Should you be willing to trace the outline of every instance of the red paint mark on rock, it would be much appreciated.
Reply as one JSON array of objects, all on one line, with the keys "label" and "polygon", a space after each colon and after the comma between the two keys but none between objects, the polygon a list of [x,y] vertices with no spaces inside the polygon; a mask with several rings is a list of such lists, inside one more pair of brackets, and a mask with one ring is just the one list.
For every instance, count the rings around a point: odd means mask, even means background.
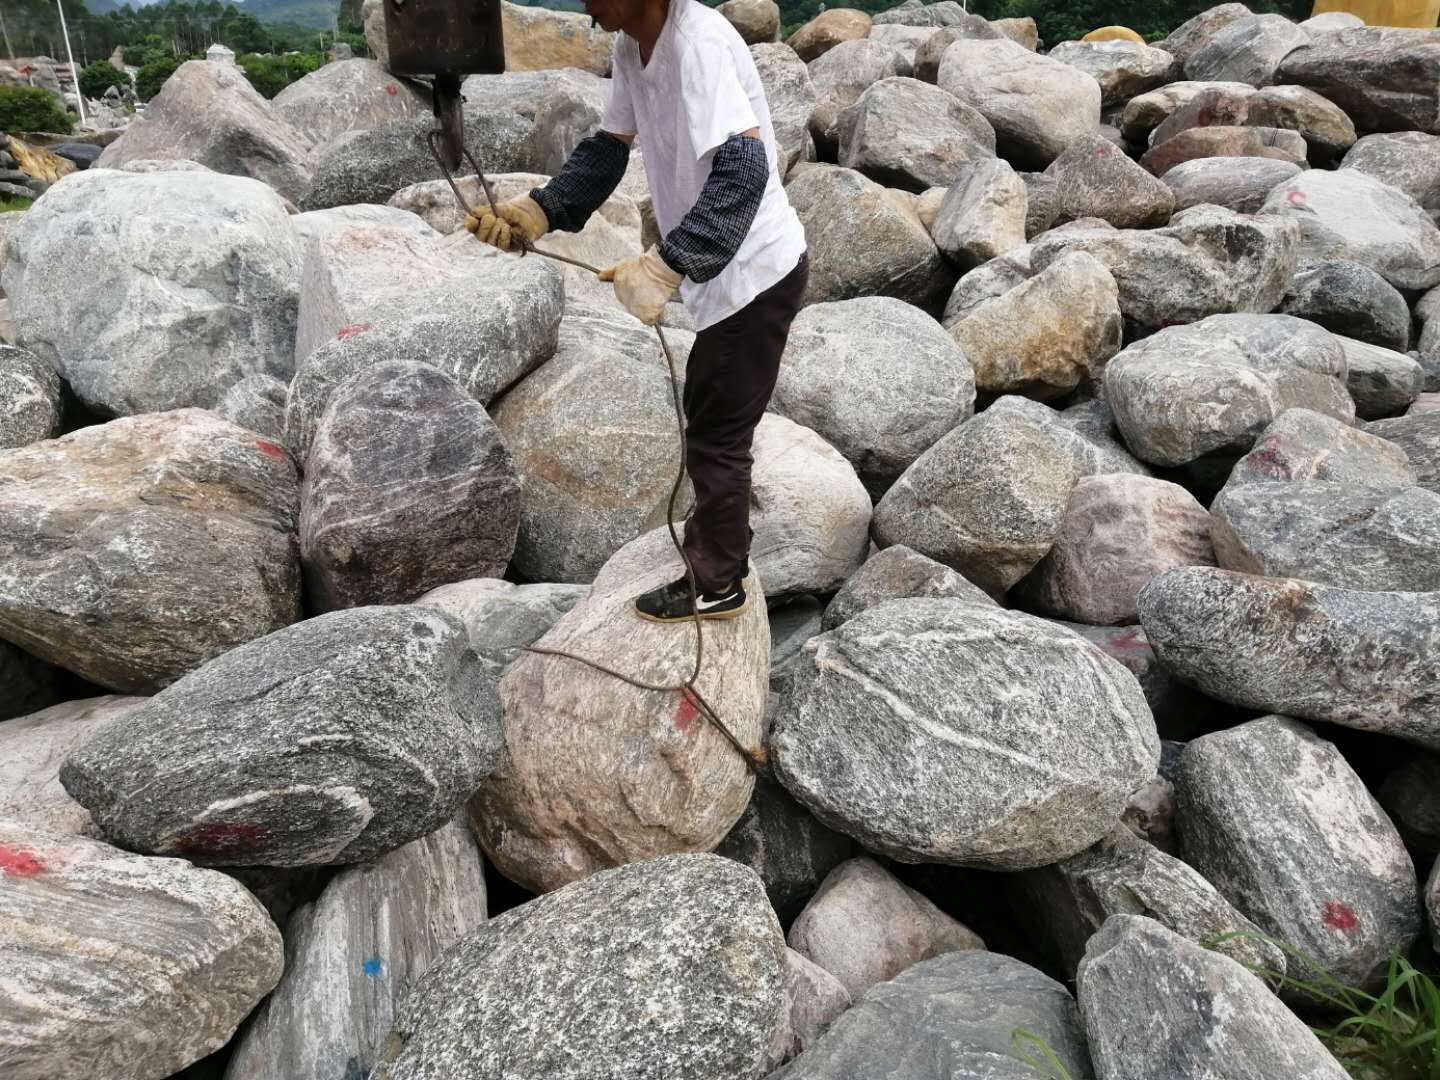
[{"label": "red paint mark on rock", "polygon": [[385,87],[385,91],[388,95],[393,97],[398,95],[398,87],[394,84],[389,84]]},{"label": "red paint mark on rock", "polygon": [[267,456],[278,461],[284,461],[287,457],[286,452],[280,446],[273,442],[266,440],[256,440],[255,444],[258,449]]},{"label": "red paint mark on rock", "polygon": [[699,716],[699,710],[691,691],[687,689],[682,691],[681,701],[674,715],[674,727],[683,734],[688,735],[693,733],[696,727]]},{"label": "red paint mark on rock", "polygon": [[1142,640],[1142,632],[1140,627],[1131,627],[1113,637],[1108,641],[1111,647],[1117,649],[1134,649],[1151,651],[1152,647],[1147,640]]},{"label": "red paint mark on rock", "polygon": [[29,878],[37,876],[45,871],[45,864],[33,852],[0,843],[0,872],[14,876]]},{"label": "red paint mark on rock", "polygon": [[338,340],[343,340],[374,329],[373,323],[365,322],[367,323],[352,324],[341,329],[336,336]]},{"label": "red paint mark on rock", "polygon": [[1326,928],[1337,931],[1346,932],[1354,930],[1358,925],[1358,917],[1353,908],[1346,904],[1337,900],[1328,901],[1323,910],[1322,921]]},{"label": "red paint mark on rock", "polygon": [[170,846],[172,851],[189,856],[225,856],[257,848],[270,838],[271,830],[267,827],[246,823],[207,823],[196,827],[174,839]]},{"label": "red paint mark on rock", "polygon": [[1294,206],[1299,207],[1305,207],[1308,201],[1307,196],[1301,191],[1295,190],[1289,192],[1286,197],[1289,202]]}]

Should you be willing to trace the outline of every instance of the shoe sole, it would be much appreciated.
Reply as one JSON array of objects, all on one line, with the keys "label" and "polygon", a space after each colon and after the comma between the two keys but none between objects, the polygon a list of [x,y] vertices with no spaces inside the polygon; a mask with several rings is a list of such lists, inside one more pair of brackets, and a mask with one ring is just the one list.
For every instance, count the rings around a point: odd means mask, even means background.
[{"label": "shoe sole", "polygon": [[[727,621],[737,618],[749,610],[748,597],[744,604],[737,608],[728,611],[715,613],[700,613],[700,619],[707,621]],[[647,621],[660,624],[669,624],[694,621],[694,615],[689,613],[675,618],[664,618],[648,614],[636,608],[632,608],[640,618]]]}]

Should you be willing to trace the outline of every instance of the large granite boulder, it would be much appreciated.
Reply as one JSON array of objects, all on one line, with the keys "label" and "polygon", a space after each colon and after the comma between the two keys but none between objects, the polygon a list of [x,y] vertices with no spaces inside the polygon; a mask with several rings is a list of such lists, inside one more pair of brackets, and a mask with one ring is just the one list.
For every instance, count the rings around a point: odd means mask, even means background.
[{"label": "large granite boulder", "polygon": [[132,161],[166,159],[190,160],[220,173],[251,177],[265,183],[286,199],[297,202],[310,181],[309,154],[313,141],[295,127],[255,90],[239,66],[194,60],[181,64],[141,115],[134,117],[119,138],[105,149],[95,164],[99,169],[118,168]]},{"label": "large granite boulder", "polygon": [[1278,69],[1276,81],[1304,86],[1317,91],[1344,110],[1361,132],[1418,131],[1440,135],[1440,33],[1434,30],[1382,27],[1361,27],[1315,36],[1309,45],[1288,55]]},{"label": "large granite boulder", "polygon": [[1315,322],[1336,334],[1387,349],[1403,351],[1409,347],[1411,332],[1411,313],[1404,296],[1371,267],[1358,262],[1337,260],[1308,266],[1298,272],[1278,310]]},{"label": "large granite boulder", "polygon": [[26,349],[0,344],[0,450],[14,449],[59,435],[63,418],[62,382],[54,367]]},{"label": "large granite boulder", "polygon": [[773,43],[778,41],[782,14],[774,0],[727,0],[716,8],[736,29],[745,43],[751,46],[763,43]]},{"label": "large granite boulder", "polygon": [[579,69],[601,77],[609,74],[615,35],[600,28],[593,19],[579,12],[501,2],[502,30],[505,49],[505,71],[520,72],[554,69]]},{"label": "large granite boulder", "polygon": [[1092,76],[1102,88],[1102,106],[1122,105],[1130,99],[1172,80],[1179,73],[1176,58],[1162,49],[1124,40],[1100,41],[1065,41],[1049,51],[1049,57],[1067,64]]},{"label": "large granite boulder", "polygon": [[1243,3],[1230,2],[1204,10],[1184,22],[1155,45],[1174,56],[1183,64],[1225,26],[1242,18],[1249,17],[1252,13]]},{"label": "large granite boulder", "polygon": [[[1394,949],[1403,955],[1421,928],[1416,871],[1395,827],[1335,746],[1294,720],[1274,715],[1189,741],[1183,754],[1176,794],[1184,859],[1265,931],[1347,985],[1372,989],[1383,982]],[[1293,973],[1302,980],[1311,973],[1301,970]]]},{"label": "large granite boulder", "polygon": [[1053,222],[1057,225],[1084,218],[1099,218],[1119,228],[1147,228],[1167,225],[1176,207],[1176,198],[1166,183],[1157,179],[1129,158],[1120,147],[1098,134],[1077,138],[1044,172],[1056,184],[1057,214]]},{"label": "large granite boulder", "polygon": [[295,912],[286,928],[287,960],[283,978],[241,1034],[225,1073],[229,1080],[250,1080],[281,1075],[326,1076],[367,1075],[375,1064],[405,992],[449,946],[485,924],[487,917],[483,858],[464,821],[451,823],[374,861],[344,869],[327,884],[318,899]]},{"label": "large granite boulder", "polygon": [[[673,852],[713,850],[749,804],[753,782],[748,762],[703,712],[693,695],[640,689],[570,658],[529,651],[514,662],[499,684],[508,757],[501,769],[483,783],[471,805],[472,819],[485,850],[501,873],[537,891],[551,890],[605,868]],[[694,672],[695,646],[693,632],[641,620],[632,608],[634,597],[684,572],[666,529],[658,529],[623,547],[598,573],[589,595],[537,642],[536,649],[565,650],[657,685],[682,684]],[[760,575],[754,574],[749,608],[737,619],[706,626],[704,661],[697,683],[701,695],[744,748],[759,744],[767,693],[770,648]]]},{"label": "large granite boulder", "polygon": [[1419,361],[1409,355],[1352,338],[1336,335],[1347,356],[1347,387],[1355,403],[1357,416],[1363,420],[1375,420],[1401,415],[1422,396],[1426,382],[1426,371]]},{"label": "large granite boulder", "polygon": [[301,496],[300,529],[301,553],[312,610],[329,610],[373,604],[403,604],[438,586],[470,578],[502,576],[513,552],[520,519],[520,485],[511,453],[484,408],[447,376],[424,364],[396,361],[365,369],[337,388],[319,422],[306,464]]},{"label": "large granite boulder", "polygon": [[1300,133],[1281,129],[1241,126],[1218,125],[1187,128],[1153,147],[1140,158],[1141,167],[1160,178],[1176,167],[1189,161],[1220,157],[1253,157],[1286,161],[1298,165],[1306,161],[1307,145]]},{"label": "large granite boulder", "polygon": [[247,376],[231,386],[213,410],[219,416],[238,426],[254,432],[269,440],[284,443],[284,413],[288,392],[287,384],[269,375],[256,374]]},{"label": "large granite boulder", "polygon": [[785,993],[787,1020],[778,1042],[772,1046],[766,1070],[789,1061],[813,1045],[835,1020],[852,1006],[853,1000],[842,984],[831,974],[787,947],[785,973]]},{"label": "large granite boulder", "polygon": [[803,309],[792,324],[769,409],[816,432],[846,457],[873,496],[878,498],[923,452],[973,413],[975,378],[966,354],[933,318],[895,298],[869,297],[814,305]]},{"label": "large granite boulder", "polygon": [[809,76],[818,100],[808,120],[808,128],[819,156],[831,161],[837,153],[841,130],[840,116],[859,100],[870,86],[891,78],[907,74],[908,66],[904,56],[899,50],[879,41],[866,38],[843,42],[808,65]]},{"label": "large granite boulder", "polygon": [[430,98],[413,81],[396,79],[377,62],[369,59],[349,59],[327,64],[282,89],[271,102],[272,112],[313,145],[318,146],[351,131],[363,131],[430,113]]},{"label": "large granite boulder", "polygon": [[810,117],[819,99],[807,66],[788,45],[779,42],[751,45],[750,50],[764,89],[777,144],[784,155],[782,177],[799,161],[812,159],[813,155],[813,141],[809,132]]},{"label": "large granite boulder", "polygon": [[872,84],[838,118],[839,164],[862,172],[883,185],[920,191],[957,182],[970,167],[994,157],[995,134],[988,121],[975,109],[937,87],[912,78],[891,77]]},{"label": "large granite boulder", "polygon": [[1140,619],[1158,656],[1175,675],[1215,699],[1249,708],[1384,733],[1440,749],[1440,710],[1432,690],[1440,670],[1440,598],[1432,593],[1380,593],[1351,591],[1299,581],[1266,579],[1210,568],[1182,568],[1159,575],[1140,593]]},{"label": "large granite boulder", "polygon": [[1193,325],[1166,329],[1125,349],[1106,366],[1106,396],[1129,448],[1144,461],[1166,466],[1183,465],[1210,453],[1248,451],[1262,431],[1287,408],[1305,408],[1349,422],[1355,409],[1345,384],[1346,354],[1337,338],[1314,324],[1286,315],[1215,315]]},{"label": "large granite boulder", "polygon": [[938,79],[938,70],[945,51],[955,41],[964,39],[979,40],[1000,40],[1004,35],[989,22],[978,15],[969,15],[965,20],[930,32],[916,49],[913,61],[913,77],[929,83],[936,83]]},{"label": "large granite boulder", "polygon": [[1344,157],[1341,168],[1360,171],[1389,186],[1400,189],[1427,209],[1440,207],[1440,137],[1416,131],[1371,134],[1359,139]]},{"label": "large granite boulder", "polygon": [[1197,158],[1176,165],[1163,174],[1161,180],[1173,193],[1177,212],[1208,203],[1226,208],[1237,213],[1252,214],[1259,211],[1274,188],[1299,173],[1302,167],[1294,162],[1268,158],[1246,157]]},{"label": "large granite boulder", "polygon": [[1121,113],[1119,120],[1122,136],[1139,149],[1150,145],[1154,133],[1173,115],[1199,97],[1209,95],[1216,91],[1241,98],[1254,94],[1254,88],[1243,83],[1229,82],[1178,81],[1137,96],[1127,103]]},{"label": "large granite boulder", "polygon": [[297,528],[298,480],[294,464],[282,448],[199,409],[120,419],[0,455],[0,634],[35,655],[118,692],[149,693],[236,646],[284,627],[300,618]]},{"label": "large granite boulder", "polygon": [[1402,417],[1370,422],[1366,427],[1366,431],[1387,441],[1403,450],[1414,469],[1419,485],[1433,492],[1440,493],[1440,416],[1432,413],[1412,413]]},{"label": "large granite boulder", "polygon": [[1151,1080],[1160,1061],[1178,1077],[1303,1077],[1307,1080],[1345,1080],[1349,1075],[1304,1022],[1281,1003],[1260,979],[1235,960],[1204,948],[1141,914],[1113,915],[1091,940],[1078,974],[1079,1001],[1097,1074],[1107,1080]]},{"label": "large granite boulder", "polygon": [[422,975],[403,1005],[372,1080],[502,1080],[612,1080],[647,1075],[719,1080],[758,1076],[785,1022],[785,942],[757,877],[731,860],[699,854],[663,857],[607,871],[502,914],[458,943]]},{"label": "large granite boulder", "polygon": [[[782,700],[770,741],[778,775],[787,788],[822,821],[855,837],[867,848],[903,860],[1015,869],[1049,864],[1094,844],[1118,819],[1132,791],[1154,776],[1160,750],[1151,715],[1133,675],[1075,634],[1035,618],[960,599],[903,599],[876,605],[805,645],[811,663],[797,672],[791,693]],[[1054,701],[1065,701],[1066,724],[1054,724]],[[1028,673],[1019,683],[1005,673],[1017,670]]]},{"label": "large granite boulder", "polygon": [[959,573],[901,544],[896,544],[876,553],[841,587],[823,611],[821,630],[832,630],[869,608],[889,600],[913,597],[945,597],[961,599],[983,605],[995,603],[990,596]]},{"label": "large granite boulder", "polygon": [[1044,169],[1074,141],[1098,128],[1102,96],[1100,86],[1092,76],[1061,61],[1040,55],[1010,41],[980,41],[961,39],[947,47],[938,69],[937,84],[976,109],[995,129],[999,153],[1018,167]]},{"label": "large granite boulder", "polygon": [[[204,173],[135,174],[98,169],[65,178],[8,233],[0,287],[8,295],[18,343],[52,366],[88,408],[103,415],[127,415],[194,406],[213,407],[228,387],[251,373],[266,373],[287,380],[292,372],[301,254],[281,198],[255,180]],[[55,302],[57,297],[85,297],[82,307]]]},{"label": "large granite boulder", "polygon": [[1246,15],[1228,23],[1208,36],[1208,40],[1184,59],[1184,73],[1188,79],[1206,81],[1234,81],[1261,87],[1277,81],[1276,73],[1285,59],[1296,50],[1310,44],[1310,36],[1288,18],[1277,14]]},{"label": "large granite boulder", "polygon": [[1025,244],[1028,196],[1025,183],[1003,159],[988,159],[974,164],[959,174],[944,192],[937,211],[927,226],[939,249],[963,270],[972,269]]},{"label": "large granite boulder", "polygon": [[785,42],[808,64],[842,43],[867,38],[871,25],[871,17],[866,13],[852,9],[837,8],[822,12],[793,33]]},{"label": "large granite boulder", "polygon": [[328,866],[372,859],[428,833],[449,819],[504,753],[498,714],[461,624],[432,609],[394,605],[325,614],[226,653],[160,693],[71,754],[60,774],[67,792],[90,811],[106,836],[135,850],[180,855],[205,865]]},{"label": "large granite boulder", "polygon": [[179,859],[150,859],[43,826],[0,819],[0,920],[5,926],[5,978],[0,984],[0,1016],[4,1017],[6,1080],[51,1080],[60,1075],[154,1079],[171,1075],[224,1046],[247,1015],[278,981],[284,964],[281,936],[258,901],[239,883],[219,872],[199,869]]},{"label": "large granite boulder", "polygon": [[1313,90],[1299,86],[1268,86],[1250,97],[1247,103],[1247,123],[1264,128],[1289,129],[1300,133],[1309,145],[1309,162],[1318,166],[1332,162],[1346,153],[1358,141],[1355,126],[1342,109]]},{"label": "large granite boulder", "polygon": [[1120,473],[1149,476],[1151,471],[1128,453],[1121,442],[1111,409],[1105,402],[1095,399],[1081,402],[1061,412],[1025,397],[1006,395],[992,402],[986,411],[999,414],[1008,412],[1035,426],[1054,447],[1073,461],[1080,477]]},{"label": "large granite boulder", "polygon": [[1402,447],[1371,431],[1358,429],[1345,421],[1301,408],[1287,410],[1265,429],[1249,452],[1233,466],[1225,490],[1252,483],[1316,481],[1389,490],[1406,489],[1416,484],[1417,473]]},{"label": "large granite boulder", "polygon": [[487,576],[433,588],[414,602],[418,605],[437,609],[455,617],[466,627],[470,642],[491,684],[497,686],[505,669],[590,592],[588,586],[543,583],[520,585]]}]

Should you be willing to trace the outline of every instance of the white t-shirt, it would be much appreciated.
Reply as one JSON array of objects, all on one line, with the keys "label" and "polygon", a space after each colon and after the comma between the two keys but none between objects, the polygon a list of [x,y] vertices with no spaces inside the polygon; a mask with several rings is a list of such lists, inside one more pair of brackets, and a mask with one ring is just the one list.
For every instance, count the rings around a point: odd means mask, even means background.
[{"label": "white t-shirt", "polygon": [[684,279],[680,293],[700,330],[734,314],[793,270],[807,246],[802,225],[787,199],[778,170],[779,155],[764,90],[752,57],[739,34],[723,16],[695,0],[671,0],[670,13],[647,65],[642,65],[637,41],[622,32],[615,39],[611,93],[601,127],[610,133],[638,135],[657,224],[662,235],[668,234],[694,206],[709,175],[714,152],[732,136],[758,127],[769,161],[769,180],[751,229],[733,259],[719,275],[704,284]]}]

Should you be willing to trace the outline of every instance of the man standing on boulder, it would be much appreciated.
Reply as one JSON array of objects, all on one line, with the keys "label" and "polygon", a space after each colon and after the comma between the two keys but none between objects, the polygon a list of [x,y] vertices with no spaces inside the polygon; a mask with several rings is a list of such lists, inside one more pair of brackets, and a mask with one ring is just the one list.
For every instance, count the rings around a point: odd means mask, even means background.
[{"label": "man standing on boulder", "polygon": [[543,187],[471,217],[466,225],[477,237],[507,251],[520,238],[531,244],[552,229],[577,232],[615,189],[625,173],[631,144],[639,135],[657,223],[665,239],[643,254],[624,260],[602,272],[624,307],[647,325],[655,325],[678,289],[699,330],[688,361],[684,394],[688,468],[696,500],[683,543],[699,588],[695,599],[685,576],[635,599],[636,612],[651,621],[674,622],[692,618],[733,618],[747,609],[752,436],[775,387],[781,355],[809,279],[805,235],[781,185],[778,150],[762,85],[752,58],[736,30],[720,14],[696,0],[585,0],[585,11],[616,36],[610,97],[600,131],[580,142],[557,176]]}]

